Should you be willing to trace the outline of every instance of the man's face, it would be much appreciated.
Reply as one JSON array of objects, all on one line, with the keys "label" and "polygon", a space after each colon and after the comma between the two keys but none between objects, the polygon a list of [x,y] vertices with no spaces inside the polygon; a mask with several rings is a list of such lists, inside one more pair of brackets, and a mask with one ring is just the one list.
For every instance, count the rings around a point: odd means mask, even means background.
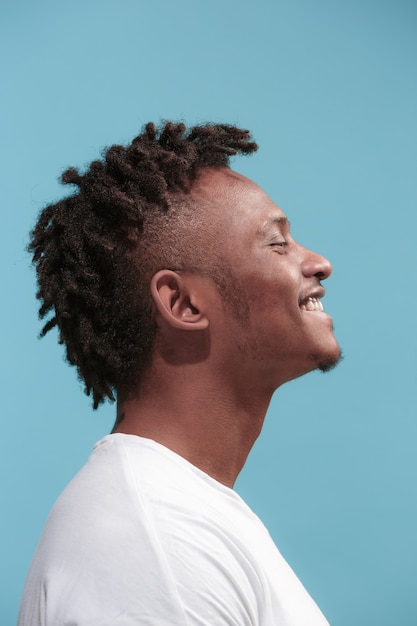
[{"label": "man's face", "polygon": [[[208,229],[213,228],[217,238],[216,265],[224,264],[229,277],[227,281],[229,294],[222,288],[223,315],[213,320],[225,351],[231,355],[231,367],[247,369],[249,376],[259,374],[266,385],[274,389],[284,382],[317,368],[327,370],[334,366],[340,358],[340,349],[333,333],[332,319],[323,309],[321,302],[324,292],[321,282],[331,274],[331,264],[323,257],[306,249],[292,239],[288,221],[285,215],[255,183],[230,170],[218,170],[204,173],[199,180],[197,194],[211,199],[206,217]],[[241,316],[236,309],[236,301],[241,303]]]}]

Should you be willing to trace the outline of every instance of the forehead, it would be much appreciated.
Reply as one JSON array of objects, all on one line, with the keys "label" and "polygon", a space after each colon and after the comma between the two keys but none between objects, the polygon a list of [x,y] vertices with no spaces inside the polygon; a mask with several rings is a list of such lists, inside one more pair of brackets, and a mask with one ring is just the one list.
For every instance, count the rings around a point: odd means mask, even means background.
[{"label": "forehead", "polygon": [[287,223],[284,213],[258,185],[251,180],[232,170],[224,168],[217,170],[207,170],[198,178],[195,189],[195,195],[201,199],[205,206],[205,214],[207,219],[216,223],[228,230],[229,234],[235,232],[261,236],[273,228]]}]

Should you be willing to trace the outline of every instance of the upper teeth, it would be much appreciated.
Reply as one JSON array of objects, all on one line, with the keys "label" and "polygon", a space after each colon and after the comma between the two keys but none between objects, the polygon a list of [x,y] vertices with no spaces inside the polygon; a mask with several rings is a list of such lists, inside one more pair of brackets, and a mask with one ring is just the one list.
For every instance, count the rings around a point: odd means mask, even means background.
[{"label": "upper teeth", "polygon": [[308,311],[322,311],[324,310],[321,302],[319,298],[314,297],[310,297],[299,307],[303,310]]}]

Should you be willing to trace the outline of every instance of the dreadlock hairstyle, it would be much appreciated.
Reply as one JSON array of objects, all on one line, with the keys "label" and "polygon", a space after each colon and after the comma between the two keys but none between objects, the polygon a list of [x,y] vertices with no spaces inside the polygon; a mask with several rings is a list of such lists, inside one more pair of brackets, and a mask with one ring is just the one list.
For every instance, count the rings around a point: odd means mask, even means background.
[{"label": "dreadlock hairstyle", "polygon": [[[240,153],[249,154],[257,149],[248,131],[229,125],[205,124],[187,129],[183,123],[166,122],[158,128],[149,122],[129,146],[114,145],[105,151],[102,160],[93,161],[83,175],[75,168],[66,169],[60,182],[78,187],[74,194],[44,208],[31,235],[29,247],[37,273],[40,319],[52,315],[42,328],[41,337],[57,325],[59,332],[59,343],[65,344],[67,361],[76,367],[88,395],[92,395],[94,409],[107,398],[113,401],[115,391],[134,389],[139,383],[140,375],[150,363],[156,329],[148,281],[154,272],[176,262],[174,246],[167,246],[165,241],[174,239],[175,225],[171,216],[190,209],[189,197],[192,184],[202,169],[228,166],[230,156]],[[177,258],[182,245],[179,240],[176,253]]]}]

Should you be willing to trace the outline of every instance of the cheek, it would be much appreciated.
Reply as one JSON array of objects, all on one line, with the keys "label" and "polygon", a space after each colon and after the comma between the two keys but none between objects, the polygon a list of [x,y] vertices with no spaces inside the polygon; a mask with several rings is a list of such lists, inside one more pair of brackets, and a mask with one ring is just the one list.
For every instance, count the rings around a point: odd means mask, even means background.
[{"label": "cheek", "polygon": [[290,276],[274,277],[274,280],[265,282],[259,285],[259,293],[263,298],[266,303],[283,311],[288,311],[294,313],[294,311],[300,312],[298,303],[299,295],[298,285],[292,280]]},{"label": "cheek", "polygon": [[300,282],[301,278],[300,272],[288,258],[275,254],[269,254],[269,257],[260,259],[252,256],[248,259],[240,259],[240,267],[238,264],[235,277],[243,293],[244,293],[250,309],[257,311],[261,308],[273,308],[294,313],[300,311],[298,303],[301,286]]}]

